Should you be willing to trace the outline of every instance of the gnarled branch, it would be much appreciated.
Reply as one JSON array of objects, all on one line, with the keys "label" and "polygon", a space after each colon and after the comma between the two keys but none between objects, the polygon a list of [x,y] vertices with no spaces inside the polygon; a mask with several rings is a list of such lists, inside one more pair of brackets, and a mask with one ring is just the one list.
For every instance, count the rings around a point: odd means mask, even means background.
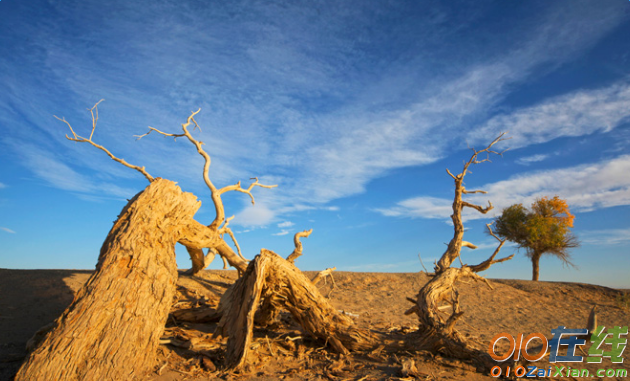
[{"label": "gnarled branch", "polygon": [[468,191],[465,187],[462,186],[462,193],[465,194],[477,194],[475,193],[487,194],[487,191],[481,190]]},{"label": "gnarled branch", "polygon": [[259,184],[257,178],[253,178],[257,180],[246,189],[242,189],[239,181],[236,185],[227,186],[223,188],[219,189],[213,184],[209,177],[209,170],[211,163],[211,158],[207,152],[202,147],[204,143],[194,138],[187,128],[192,124],[201,131],[201,128],[194,117],[200,112],[200,108],[196,111],[192,111],[186,122],[182,126],[183,133],[179,134],[167,133],[149,126],[149,132],[143,135],[137,136],[139,139],[150,134],[153,131],[165,136],[176,138],[179,137],[186,137],[196,148],[198,153],[204,158],[203,177],[204,181],[211,192],[211,198],[215,207],[216,217],[209,227],[218,230],[220,225],[224,223],[225,219],[225,211],[221,196],[225,192],[232,190],[248,194],[254,204],[254,198],[251,191],[254,186],[266,188],[272,188],[278,185],[267,185]]},{"label": "gnarled branch", "polygon": [[513,254],[507,257],[501,259],[495,260],[494,259],[504,245],[506,241],[505,239],[500,239],[493,231],[491,227],[492,223],[486,224],[490,235],[499,241],[499,245],[498,246],[490,257],[486,260],[477,265],[470,266],[471,270],[476,273],[487,270],[490,266],[496,263],[500,263],[511,259],[515,256]]},{"label": "gnarled branch", "polygon": [[277,185],[268,185],[260,184],[257,177],[249,179],[251,180],[255,180],[255,182],[251,183],[247,189],[242,189],[240,180],[237,184],[224,187],[219,190],[219,194],[225,193],[229,191],[237,191],[249,195],[253,204],[255,204],[255,199],[251,192],[254,186],[256,186],[269,189],[277,187]]},{"label": "gnarled branch", "polygon": [[237,253],[242,259],[247,261],[244,257],[241,252],[240,246],[237,241],[232,230],[228,227],[229,223],[235,216],[228,217],[225,221],[224,225],[219,230],[219,234],[222,236],[227,233],[231,238],[237,249]]},{"label": "gnarled branch", "polygon": [[317,285],[321,280],[327,278],[325,277],[330,276],[334,284],[334,278],[332,278],[332,272],[336,270],[336,266],[332,268],[328,268],[319,272],[311,281],[314,285]]},{"label": "gnarled branch", "polygon": [[232,217],[228,219],[225,218],[225,211],[221,196],[224,193],[230,191],[236,191],[250,195],[252,203],[256,202],[251,192],[254,186],[265,188],[273,188],[278,185],[268,185],[260,184],[257,178],[251,178],[255,181],[246,189],[242,188],[240,181],[237,184],[218,189],[211,181],[209,175],[209,170],[211,163],[211,157],[203,148],[203,142],[194,138],[190,132],[189,128],[192,124],[196,130],[201,128],[195,119],[195,115],[199,113],[200,109],[196,110],[191,113],[186,122],[181,125],[183,132],[178,134],[165,132],[153,127],[149,127],[149,131],[142,135],[136,136],[138,140],[154,132],[168,137],[172,137],[176,140],[179,137],[186,137],[195,147],[204,160],[203,173],[202,173],[204,181],[211,193],[211,198],[215,207],[216,216],[212,223],[207,227],[217,232],[222,238],[225,233],[231,237],[235,245],[239,259],[232,258],[233,251],[226,247],[216,248],[224,260],[224,264],[228,262],[233,265],[237,262],[239,271],[240,272],[244,271],[247,262],[243,256],[239,245],[234,234],[231,229],[227,227]]},{"label": "gnarled branch", "polygon": [[447,169],[447,173],[454,179],[455,185],[455,191],[454,200],[452,205],[453,213],[451,216],[454,228],[454,235],[449,244],[447,249],[440,259],[435,267],[436,274],[450,267],[455,259],[459,257],[463,243],[464,229],[462,215],[462,211],[465,206],[476,210],[481,213],[485,214],[493,208],[491,201],[486,208],[462,200],[462,194],[483,193],[487,193],[481,190],[467,191],[463,184],[464,178],[469,171],[470,165],[482,163],[490,160],[484,159],[478,159],[478,155],[484,153],[501,155],[504,151],[500,152],[492,150],[492,146],[504,140],[505,133],[502,133],[482,150],[476,150],[472,148],[473,153],[468,161],[464,162],[464,166],[461,173],[455,175]]},{"label": "gnarled branch", "polygon": [[462,207],[468,207],[476,210],[483,214],[485,214],[489,211],[493,209],[493,205],[489,200],[488,203],[489,205],[486,207],[484,207],[474,204],[464,201],[461,202]]},{"label": "gnarled branch", "polygon": [[144,175],[150,183],[154,181],[154,177],[147,172],[144,167],[133,165],[127,162],[123,159],[119,158],[114,155],[107,149],[103,146],[96,143],[92,140],[98,119],[98,105],[105,99],[101,99],[89,110],[92,117],[92,129],[89,138],[82,137],[76,133],[69,122],[64,118],[60,118],[54,115],[55,118],[65,123],[69,128],[73,136],[71,139],[66,133],[66,138],[71,141],[84,143],[88,143],[97,148],[103,151],[113,160],[127,167],[138,171]]},{"label": "gnarled branch", "polygon": [[296,233],[294,237],[294,242],[295,248],[293,252],[288,256],[286,260],[291,263],[293,264],[296,259],[300,256],[302,255],[303,250],[303,246],[300,240],[300,238],[307,237],[309,237],[313,230],[314,229],[309,229],[311,230],[305,230],[301,232]]},{"label": "gnarled branch", "polygon": [[477,249],[477,246],[471,243],[466,241],[462,241],[461,246],[463,247],[467,247],[471,249]]}]

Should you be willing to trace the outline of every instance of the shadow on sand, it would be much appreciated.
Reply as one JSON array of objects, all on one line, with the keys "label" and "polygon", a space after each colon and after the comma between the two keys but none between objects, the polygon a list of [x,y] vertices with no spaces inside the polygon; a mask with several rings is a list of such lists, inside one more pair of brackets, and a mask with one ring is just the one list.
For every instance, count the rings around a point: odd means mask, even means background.
[{"label": "shadow on sand", "polygon": [[37,330],[58,318],[65,309],[73,300],[75,291],[88,279],[92,272],[87,270],[16,270],[0,269],[0,381],[11,380],[19,368],[26,354],[25,345]]}]

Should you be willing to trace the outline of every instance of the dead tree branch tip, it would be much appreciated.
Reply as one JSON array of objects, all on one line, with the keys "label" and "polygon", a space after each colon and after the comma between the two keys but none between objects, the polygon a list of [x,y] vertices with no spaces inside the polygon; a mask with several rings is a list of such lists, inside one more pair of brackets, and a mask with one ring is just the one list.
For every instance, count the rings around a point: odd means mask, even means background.
[{"label": "dead tree branch tip", "polygon": [[66,133],[66,138],[71,141],[84,143],[88,143],[97,148],[103,151],[113,160],[127,167],[138,171],[144,175],[147,179],[150,182],[154,181],[154,177],[149,174],[145,169],[145,167],[136,166],[129,163],[124,160],[119,158],[114,155],[107,149],[103,146],[96,143],[92,140],[98,120],[98,105],[105,100],[101,99],[92,108],[88,109],[90,111],[92,119],[92,128],[89,138],[82,137],[76,133],[69,122],[64,118],[60,118],[54,115],[55,118],[65,123],[69,128],[73,136],[74,137],[69,137]]},{"label": "dead tree branch tip", "polygon": [[305,230],[301,232],[296,233],[294,237],[294,242],[295,248],[293,252],[287,257],[287,261],[288,261],[293,264],[296,259],[300,256],[302,255],[303,250],[303,246],[300,240],[300,238],[309,237],[313,230],[314,229],[309,229],[311,230]]}]

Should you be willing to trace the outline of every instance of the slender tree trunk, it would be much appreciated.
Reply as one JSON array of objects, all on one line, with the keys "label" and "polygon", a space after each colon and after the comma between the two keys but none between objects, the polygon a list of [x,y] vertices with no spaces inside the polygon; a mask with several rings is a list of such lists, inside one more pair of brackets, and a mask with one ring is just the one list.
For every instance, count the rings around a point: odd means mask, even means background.
[{"label": "slender tree trunk", "polygon": [[[78,293],[73,302],[55,322],[53,328],[27,358],[16,376],[15,381],[112,380],[116,379],[130,380],[148,370],[154,364],[155,354],[175,293],[177,274],[174,246],[182,234],[195,233],[197,224],[191,219],[201,204],[192,193],[184,193],[171,181],[157,178],[145,190],[134,197],[125,207],[107,237],[101,249],[96,271]],[[211,241],[218,238],[207,236]]]},{"label": "slender tree trunk", "polygon": [[532,256],[532,271],[533,269],[532,276],[532,280],[534,281],[538,281],[539,279],[539,265],[540,255],[536,253]]}]

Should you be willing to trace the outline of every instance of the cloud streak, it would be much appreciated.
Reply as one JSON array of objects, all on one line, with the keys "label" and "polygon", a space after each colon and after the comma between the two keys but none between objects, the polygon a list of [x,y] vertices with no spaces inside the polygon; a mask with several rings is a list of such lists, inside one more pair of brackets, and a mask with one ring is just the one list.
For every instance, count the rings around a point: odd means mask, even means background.
[{"label": "cloud streak", "polygon": [[[495,207],[495,214],[500,213],[501,209],[518,202],[528,206],[538,197],[558,195],[565,199],[573,212],[586,212],[604,208],[630,204],[630,178],[626,175],[630,169],[630,155],[624,155],[610,160],[560,169],[533,172],[513,176],[506,180],[484,185],[478,188],[488,191],[486,195],[472,195],[466,200],[483,205],[490,199]],[[400,217],[447,219],[452,212],[451,205],[453,199],[447,199],[422,196],[404,200],[389,208],[375,209],[384,216]],[[489,218],[470,209],[465,209],[464,218],[469,219]]]},{"label": "cloud streak", "polygon": [[120,198],[128,198],[138,191],[120,186],[116,184],[108,182],[100,181],[89,176],[83,175],[67,164],[55,154],[49,151],[46,147],[37,145],[30,143],[21,143],[12,139],[5,139],[5,144],[11,147],[17,152],[22,164],[38,177],[45,181],[50,185],[56,188],[74,192],[92,194],[103,194]]},{"label": "cloud streak", "polygon": [[597,246],[602,245],[628,245],[630,242],[630,227],[625,229],[594,230],[580,232],[580,238],[583,245],[593,245]]},{"label": "cloud streak", "polygon": [[600,131],[607,132],[630,120],[630,109],[628,105],[630,101],[630,83],[624,81],[602,89],[592,90],[583,90],[550,99],[533,106],[518,110],[510,114],[504,114],[493,117],[479,129],[472,132],[470,136],[473,141],[480,141],[503,131],[510,131],[511,140],[509,145],[513,149],[529,145],[547,142],[560,137],[571,137],[587,135]]},{"label": "cloud streak", "polygon": [[516,161],[517,164],[524,165],[526,166],[531,164],[532,163],[540,162],[545,160],[551,155],[547,154],[536,154],[538,155],[534,155],[520,158]]},{"label": "cloud streak", "polygon": [[[140,2],[120,7],[115,4],[69,1],[47,5],[63,19],[42,23],[38,30],[28,22],[28,12],[24,11],[24,28],[13,32],[27,35],[34,65],[29,76],[17,71],[20,62],[0,64],[0,78],[11,91],[0,98],[12,106],[2,120],[20,140],[14,149],[38,134],[41,140],[50,139],[51,151],[62,150],[68,152],[59,158],[40,151],[23,163],[27,168],[54,187],[70,191],[127,195],[126,187],[117,188],[117,180],[134,176],[84,147],[68,146],[56,126],[51,128],[49,114],[67,110],[84,110],[87,100],[108,99],[102,109],[97,139],[131,162],[146,166],[150,174],[177,180],[187,187],[203,191],[200,169],[202,161],[187,142],[153,137],[135,143],[130,136],[146,132],[146,125],[174,132],[192,109],[203,108],[198,120],[204,129],[197,133],[212,157],[211,178],[218,184],[228,184],[257,175],[274,179],[280,188],[271,192],[256,192],[257,206],[245,206],[233,223],[245,226],[266,226],[291,213],[325,205],[331,201],[364,192],[368,183],[398,168],[429,164],[447,155],[445,148],[467,136],[469,126],[480,121],[511,92],[511,87],[535,75],[542,66],[555,67],[584,52],[619,24],[624,18],[614,8],[588,2],[540,7],[541,17],[520,22],[500,46],[468,54],[464,60],[453,51],[437,48],[472,31],[476,26],[469,18],[483,17],[482,11],[472,11],[464,1],[456,5],[467,10],[460,14],[440,4],[433,15],[422,11],[400,23],[377,24],[408,10],[396,4],[376,7],[356,3],[309,7],[248,4],[246,13],[239,2],[198,9],[193,3],[160,3],[159,7]],[[492,131],[504,122],[520,127],[529,120],[524,114],[497,117],[484,125],[484,131]],[[583,123],[606,117],[598,126],[617,123],[623,118],[622,111],[609,118],[602,112],[585,118]],[[620,87],[616,94],[594,94],[581,104],[598,106],[598,95],[609,101],[627,93]],[[78,34],[56,26],[66,21],[94,33]],[[110,177],[99,181],[82,174],[78,166]],[[38,96],[41,83],[51,83],[51,92],[45,100]],[[89,125],[85,115],[70,111],[66,118]],[[116,19],[100,16],[115,11]],[[144,18],[137,18],[137,10],[143,9]],[[575,23],[574,19],[588,19],[588,23]],[[25,122],[22,116],[31,115],[32,120]],[[535,134],[523,130],[523,137]],[[22,128],[32,133],[20,135]]]}]

